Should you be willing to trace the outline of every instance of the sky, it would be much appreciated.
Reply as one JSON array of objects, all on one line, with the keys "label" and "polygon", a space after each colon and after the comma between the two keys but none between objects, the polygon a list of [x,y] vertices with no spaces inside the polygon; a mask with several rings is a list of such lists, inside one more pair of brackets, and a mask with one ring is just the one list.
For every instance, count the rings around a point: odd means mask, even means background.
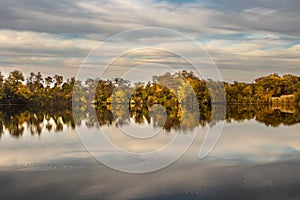
[{"label": "sky", "polygon": [[[185,59],[173,59],[181,56],[179,52],[185,52],[189,61],[199,63],[208,67],[196,50],[187,43],[181,42],[175,34],[171,36],[164,31],[161,32],[138,34],[132,30],[148,27],[157,27],[178,32],[198,44],[216,66],[225,82],[234,80],[251,82],[257,77],[273,73],[285,74],[289,73],[300,75],[300,0],[200,0],[196,1],[170,0],[165,1],[155,0],[127,0],[62,0],[58,1],[46,0],[0,0],[0,71],[6,75],[11,71],[17,69],[27,75],[31,72],[41,72],[44,76],[49,75],[61,74],[67,77],[76,76],[80,67],[91,61],[91,51],[109,39],[111,48],[98,50],[102,57],[101,63],[97,63],[101,72],[110,61],[104,59],[115,58],[113,63],[118,63],[116,70],[123,70],[127,72],[136,65],[149,66],[150,71],[160,73],[159,67],[151,68],[151,62],[167,66],[180,63],[185,69],[187,62],[179,62]],[[141,47],[148,47],[150,43],[163,48],[158,51],[145,50]],[[133,39],[128,36],[120,37],[124,31],[131,31]],[[168,40],[173,42],[166,45]],[[131,57],[135,58],[133,63]],[[133,45],[127,41],[132,41]]]}]

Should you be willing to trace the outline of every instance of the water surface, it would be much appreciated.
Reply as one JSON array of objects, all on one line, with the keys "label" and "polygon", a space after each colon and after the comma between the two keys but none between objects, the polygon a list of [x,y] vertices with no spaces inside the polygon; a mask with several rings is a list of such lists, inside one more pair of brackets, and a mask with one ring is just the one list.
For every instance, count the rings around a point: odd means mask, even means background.
[{"label": "water surface", "polygon": [[[0,116],[1,121],[0,156],[0,183],[1,199],[107,199],[300,199],[300,142],[299,127],[300,115],[297,109],[284,110],[253,106],[235,106],[227,107],[226,117],[212,122],[210,110],[203,110],[195,124],[195,120],[184,123],[172,115],[168,115],[165,121],[160,120],[165,116],[157,114],[153,115],[144,109],[135,110],[127,114],[120,109],[116,112],[112,112],[108,109],[96,109],[97,120],[89,119],[88,110],[93,108],[83,108],[79,111],[82,117],[78,119],[73,118],[71,108],[57,106],[40,109],[16,106],[1,107]],[[108,130],[111,139],[124,149],[136,152],[146,152],[157,148],[169,141],[177,134],[182,140],[192,135],[192,130],[198,130],[194,143],[182,157],[170,166],[155,172],[143,174],[133,174],[123,173],[112,169],[102,164],[90,155],[86,150],[75,130],[75,126],[84,132],[87,138],[93,140],[101,128]],[[148,144],[131,141],[124,137],[120,128],[133,127],[137,125],[160,130],[155,143]],[[199,148],[209,127],[222,121],[226,122],[219,141],[211,153],[204,159],[198,159]]]}]

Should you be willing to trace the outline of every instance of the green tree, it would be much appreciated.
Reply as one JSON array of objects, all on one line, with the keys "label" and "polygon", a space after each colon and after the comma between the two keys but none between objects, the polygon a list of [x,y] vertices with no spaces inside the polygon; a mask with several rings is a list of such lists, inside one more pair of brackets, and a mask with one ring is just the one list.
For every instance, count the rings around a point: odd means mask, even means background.
[{"label": "green tree", "polygon": [[23,86],[22,81],[24,81],[24,77],[21,71],[16,70],[12,72],[11,71],[7,79],[5,79],[3,93],[4,91],[4,103],[12,103],[16,104],[21,103],[26,103],[27,101],[27,99],[22,96],[20,92],[17,91],[20,89],[22,89]]}]

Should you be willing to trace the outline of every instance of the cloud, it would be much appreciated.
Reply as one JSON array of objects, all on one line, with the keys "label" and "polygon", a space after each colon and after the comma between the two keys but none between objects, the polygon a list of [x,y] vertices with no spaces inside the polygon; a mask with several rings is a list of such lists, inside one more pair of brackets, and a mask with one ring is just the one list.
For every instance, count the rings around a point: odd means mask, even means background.
[{"label": "cloud", "polygon": [[[52,74],[57,73],[58,68],[64,71],[69,68],[79,67],[80,63],[87,54],[98,42],[92,40],[76,38],[65,38],[58,35],[25,31],[24,32],[7,30],[0,30],[1,56],[0,64],[2,65],[1,70],[7,73],[17,67],[26,73],[33,71],[40,71]],[[75,71],[73,68],[73,74]]]},{"label": "cloud", "polygon": [[[106,0],[99,1],[91,0],[65,0],[59,1],[39,0],[17,0],[13,1],[3,0],[0,4],[0,40],[1,46],[0,61],[1,71],[5,71],[10,66],[18,66],[25,71],[35,70],[42,67],[52,69],[57,67],[72,68],[68,74],[76,73],[74,66],[78,67],[83,59],[97,43],[119,32],[130,29],[153,26],[170,28],[181,32],[194,39],[205,47],[221,70],[241,70],[250,68],[257,70],[257,74],[277,71],[282,72],[286,71],[297,73],[296,67],[299,62],[297,51],[300,32],[300,3],[296,0],[270,2],[269,0],[253,1],[247,0],[243,1],[231,0],[225,2],[222,0],[202,1],[154,1],[150,0],[142,1],[132,0],[128,1],[114,0],[110,1]],[[170,44],[170,48],[184,49],[192,56],[198,56],[186,44],[177,42],[176,44]],[[163,44],[167,36],[163,35],[150,38],[155,42]],[[149,42],[149,37],[143,34],[136,42],[140,43]],[[244,75],[243,80],[250,80],[253,75],[248,76]],[[115,51],[113,43],[110,51]],[[230,79],[226,74],[225,79]]]},{"label": "cloud", "polygon": [[[1,28],[7,29],[64,34],[96,34],[107,35],[131,28],[150,26],[159,26],[171,28],[188,33],[213,33],[229,31],[230,26],[232,29],[253,30],[262,31],[267,30],[277,32],[291,32],[295,34],[300,32],[298,24],[299,12],[292,12],[284,7],[269,8],[264,4],[252,3],[254,7],[248,7],[235,12],[231,12],[226,9],[210,9],[197,2],[180,3],[163,1],[157,2],[148,0],[144,1],[131,0],[126,2],[119,0],[108,1],[104,0],[100,1],[64,0],[57,2],[52,2],[48,0],[37,1],[35,0],[22,0],[12,1],[5,0],[0,3],[1,18],[0,19]],[[240,4],[235,2],[237,7]],[[247,3],[251,6],[251,1]]]},{"label": "cloud", "polygon": [[[282,74],[286,74],[290,73],[299,75],[299,66],[300,62],[299,51],[299,45],[295,44],[290,47],[286,47],[286,42],[281,40],[273,39],[263,39],[255,36],[251,41],[243,40],[234,41],[232,40],[221,40],[208,42],[205,47],[212,57],[223,74],[226,80],[232,81],[236,80],[243,81],[253,81],[256,77],[276,72]],[[234,72],[240,76],[232,74]]]}]

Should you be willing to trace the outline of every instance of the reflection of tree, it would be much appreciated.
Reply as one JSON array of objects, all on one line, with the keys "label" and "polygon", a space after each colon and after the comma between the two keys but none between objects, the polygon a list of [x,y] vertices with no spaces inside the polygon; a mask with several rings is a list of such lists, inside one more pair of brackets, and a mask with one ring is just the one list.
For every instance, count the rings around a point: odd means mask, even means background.
[{"label": "reflection of tree", "polygon": [[180,122],[180,129],[186,130],[191,129],[192,129],[199,126],[199,113],[197,111],[184,108],[185,109],[181,109],[182,115]]},{"label": "reflection of tree", "polygon": [[36,134],[40,135],[42,132],[44,127],[49,131],[53,130],[58,131],[62,131],[64,126],[65,125],[71,128],[75,128],[75,125],[70,107],[62,106],[64,107],[57,106],[51,106],[40,108],[32,107],[12,106],[0,107],[0,134],[3,134],[4,131],[8,131],[10,135],[17,138],[21,136],[25,130],[25,126],[32,135]]},{"label": "reflection of tree", "polygon": [[[223,115],[225,107],[220,105],[206,106],[200,106],[198,113],[193,104],[189,105],[174,107],[169,107],[165,105],[159,106],[155,104],[149,107],[137,105],[127,105],[123,104],[121,105],[96,107],[87,106],[72,110],[70,106],[51,106],[40,108],[32,107],[8,106],[0,108],[0,136],[6,131],[13,137],[17,138],[23,135],[24,131],[27,130],[32,134],[36,134],[40,135],[44,130],[53,131],[63,131],[65,126],[73,129],[77,126],[81,126],[83,119],[85,122],[85,126],[89,128],[97,125],[102,126],[111,126],[109,125],[121,126],[128,124],[132,121],[139,124],[148,124],[154,127],[162,128],[167,131],[176,130],[191,130],[198,126],[213,126],[217,121],[225,120],[229,123],[232,121],[242,122],[246,120],[254,119],[258,122],[270,126],[276,127],[280,125],[285,125],[289,126],[295,124],[300,123],[300,109],[296,107],[282,108],[273,107],[266,105],[249,105],[238,104],[226,106],[226,118]],[[93,118],[90,114],[92,111],[96,113],[96,118]],[[74,119],[72,112],[76,112],[76,119]]]},{"label": "reflection of tree", "polygon": [[[142,124],[140,123],[145,123],[145,118],[147,122],[150,123],[150,118],[148,109],[146,109],[142,107],[137,105],[138,106],[131,107],[130,112],[130,117],[134,119],[135,123]],[[130,109],[128,107],[128,105],[126,109]]]},{"label": "reflection of tree", "polygon": [[[111,111],[103,107],[104,108],[96,108],[96,113],[98,122],[100,126],[107,125],[112,125],[113,121],[114,121],[114,117]],[[95,124],[97,122],[96,120]]]},{"label": "reflection of tree", "polygon": [[294,107],[294,112],[289,112],[291,113],[279,111],[281,110],[279,109],[271,109],[273,108],[265,105],[257,105],[253,106],[247,105],[232,105],[227,107],[227,114],[226,119],[229,123],[232,120],[241,122],[245,120],[255,119],[257,121],[261,123],[263,123],[267,126],[271,126],[276,127],[280,125],[291,125],[296,124],[300,122],[300,110],[295,108]]},{"label": "reflection of tree", "polygon": [[25,117],[27,116],[25,115],[18,115],[17,110],[18,109],[11,109],[4,112],[3,110],[1,113],[1,121],[3,122],[2,125],[2,129],[6,130],[14,137],[18,137],[22,135],[24,131],[24,120],[29,119]]}]

